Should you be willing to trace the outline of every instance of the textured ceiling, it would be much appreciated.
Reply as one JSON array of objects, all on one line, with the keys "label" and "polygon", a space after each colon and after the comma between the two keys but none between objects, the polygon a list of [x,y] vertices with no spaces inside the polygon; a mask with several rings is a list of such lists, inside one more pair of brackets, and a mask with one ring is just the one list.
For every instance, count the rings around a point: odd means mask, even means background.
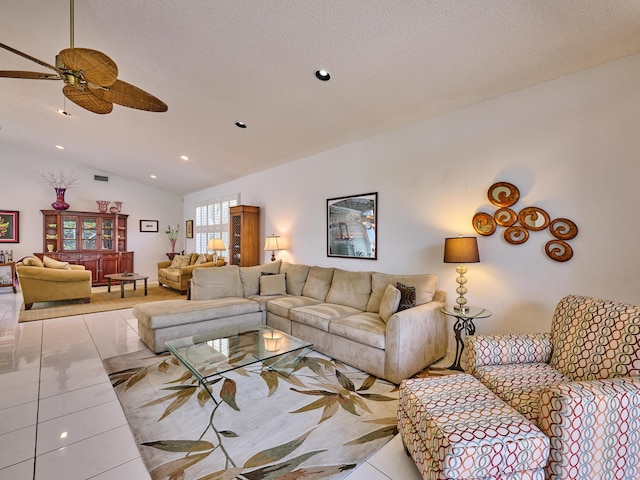
[{"label": "textured ceiling", "polygon": [[[119,78],[154,94],[169,105],[168,113],[148,113],[116,106],[110,115],[95,115],[66,102],[71,118],[55,113],[63,105],[62,82],[0,78],[0,144],[15,144],[49,157],[56,155],[97,169],[181,194],[196,191],[322,151],[597,65],[640,51],[640,2],[633,0],[242,0],[77,0],[75,7],[75,46],[98,49],[111,57],[119,66]],[[51,64],[60,50],[69,46],[69,0],[1,0],[0,41]],[[0,49],[0,69],[43,71],[47,69]],[[322,66],[332,73],[332,81],[319,82],[313,72]],[[235,126],[236,120],[247,123],[246,130]],[[62,153],[54,148],[56,144],[66,146]],[[182,153],[190,157],[189,161],[179,160]]]}]

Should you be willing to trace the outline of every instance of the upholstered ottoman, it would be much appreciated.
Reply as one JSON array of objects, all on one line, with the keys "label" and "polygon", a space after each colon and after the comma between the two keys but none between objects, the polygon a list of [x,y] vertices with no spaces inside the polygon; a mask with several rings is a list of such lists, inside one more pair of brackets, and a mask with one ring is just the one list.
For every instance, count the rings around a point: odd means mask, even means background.
[{"label": "upholstered ottoman", "polygon": [[467,374],[454,374],[446,376],[403,380],[400,386],[398,414],[398,428],[405,447],[420,470],[424,479],[433,480],[453,479],[544,480],[544,469],[549,453],[549,439],[531,422],[496,396],[487,388],[472,376]]}]

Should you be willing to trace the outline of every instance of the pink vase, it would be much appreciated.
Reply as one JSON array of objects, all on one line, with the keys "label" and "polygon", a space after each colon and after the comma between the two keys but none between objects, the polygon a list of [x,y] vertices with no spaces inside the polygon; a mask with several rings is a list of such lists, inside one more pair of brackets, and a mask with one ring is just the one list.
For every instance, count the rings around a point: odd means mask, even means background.
[{"label": "pink vase", "polygon": [[52,208],[56,210],[66,210],[71,206],[65,202],[65,197],[66,188],[55,188],[56,194],[56,201],[51,204]]},{"label": "pink vase", "polygon": [[174,253],[175,251],[175,247],[177,239],[170,239],[171,247],[171,252]]}]

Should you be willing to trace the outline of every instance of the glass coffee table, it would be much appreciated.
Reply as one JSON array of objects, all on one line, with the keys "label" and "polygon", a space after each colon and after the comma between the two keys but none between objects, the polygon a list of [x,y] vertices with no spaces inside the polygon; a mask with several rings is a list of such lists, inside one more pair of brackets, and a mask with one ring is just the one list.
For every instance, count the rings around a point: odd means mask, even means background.
[{"label": "glass coffee table", "polygon": [[313,345],[310,343],[264,325],[243,327],[187,337],[169,341],[165,344],[172,355],[191,372],[213,399],[213,394],[209,384],[218,376],[233,370],[260,362],[277,372],[287,376],[295,369],[301,358],[310,352]]}]

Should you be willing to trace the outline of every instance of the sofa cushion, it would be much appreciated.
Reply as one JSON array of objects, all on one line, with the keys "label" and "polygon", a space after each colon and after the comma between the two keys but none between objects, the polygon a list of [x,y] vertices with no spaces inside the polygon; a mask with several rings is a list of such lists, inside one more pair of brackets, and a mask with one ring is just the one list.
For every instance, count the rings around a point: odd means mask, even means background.
[{"label": "sofa cushion", "polygon": [[207,263],[207,259],[205,255],[201,254],[203,255],[198,255],[195,261],[194,265],[198,265],[200,264]]},{"label": "sofa cushion", "polygon": [[289,317],[292,321],[298,322],[327,332],[329,331],[329,324],[332,320],[360,313],[360,311],[352,307],[341,305],[325,303],[315,305],[299,307],[291,309]]},{"label": "sofa cushion", "polygon": [[397,313],[401,298],[401,292],[397,288],[390,284],[389,284],[386,289],[380,305],[379,315],[383,322],[387,323],[389,319],[396,311]]},{"label": "sofa cushion", "polygon": [[571,295],[564,298],[557,304],[552,322],[551,339],[553,350],[550,365],[573,380],[589,380],[625,376],[640,376],[640,348],[637,347],[640,342],[640,307],[606,300]]},{"label": "sofa cushion", "polygon": [[481,366],[477,367],[474,374],[479,380],[504,401],[510,405],[534,423],[538,421],[540,409],[539,396],[541,389],[551,385],[556,385],[571,381],[546,363],[522,363],[520,364]]},{"label": "sofa cushion", "polygon": [[190,265],[191,256],[189,255],[176,255],[173,259],[171,265],[167,268],[174,269],[179,269]]},{"label": "sofa cushion", "polygon": [[162,269],[158,270],[159,277],[175,282],[179,282],[181,278],[181,273],[179,269],[163,268],[165,269]]},{"label": "sofa cushion", "polygon": [[371,293],[371,272],[355,272],[335,269],[330,289],[326,297],[326,302],[336,304],[349,306],[362,311],[366,309]]},{"label": "sofa cushion", "polygon": [[44,267],[44,264],[38,257],[32,256],[28,257],[26,257],[22,262],[25,266],[29,266]]},{"label": "sofa cushion", "polygon": [[275,295],[286,295],[286,274],[269,274],[267,275],[263,275],[259,278],[260,290],[259,294],[262,296]]},{"label": "sofa cushion", "polygon": [[283,261],[280,268],[280,272],[286,274],[286,278],[287,294],[299,296],[302,295],[302,291],[308,276],[311,267],[307,265],[301,265],[288,263]]},{"label": "sofa cushion", "polygon": [[68,262],[62,262],[51,258],[44,255],[43,260],[44,267],[49,268],[55,269],[70,270],[70,266]]},{"label": "sofa cushion", "polygon": [[306,282],[302,291],[303,296],[311,297],[324,302],[331,286],[334,270],[333,268],[328,268],[312,266],[309,271]]},{"label": "sofa cushion", "polygon": [[267,311],[285,318],[289,318],[289,313],[292,308],[320,304],[320,301],[310,297],[298,296],[285,296],[287,297],[282,297],[271,300],[267,303]]},{"label": "sofa cushion", "polygon": [[416,289],[412,286],[408,286],[398,282],[396,285],[400,293],[400,300],[398,308],[398,311],[400,311],[412,308],[416,306]]},{"label": "sofa cushion", "polygon": [[244,291],[240,277],[238,265],[229,265],[229,266],[210,268],[198,268],[194,269],[191,281],[191,300],[202,300],[229,297],[243,297]]},{"label": "sofa cushion", "polygon": [[262,272],[275,274],[279,273],[281,262],[281,260],[277,260],[266,264],[249,267],[240,267],[240,277],[244,290],[244,296],[258,295],[260,291],[260,278]]},{"label": "sofa cushion", "polygon": [[235,297],[214,299],[197,301],[189,300],[164,300],[139,304],[134,307],[132,313],[142,324],[151,329],[159,329],[220,318],[232,317],[260,311],[258,303],[247,299]]},{"label": "sofa cushion", "polygon": [[421,305],[432,301],[436,290],[438,277],[432,274],[410,275],[394,275],[375,272],[372,275],[372,293],[368,304],[366,310],[372,312],[379,312],[380,304],[386,288],[390,284],[395,286],[399,282],[408,286],[412,286],[416,288],[416,305]]},{"label": "sofa cushion", "polygon": [[359,343],[381,349],[385,349],[386,327],[384,323],[378,314],[370,312],[362,312],[357,314],[331,321],[329,325],[329,333],[355,341]]}]

